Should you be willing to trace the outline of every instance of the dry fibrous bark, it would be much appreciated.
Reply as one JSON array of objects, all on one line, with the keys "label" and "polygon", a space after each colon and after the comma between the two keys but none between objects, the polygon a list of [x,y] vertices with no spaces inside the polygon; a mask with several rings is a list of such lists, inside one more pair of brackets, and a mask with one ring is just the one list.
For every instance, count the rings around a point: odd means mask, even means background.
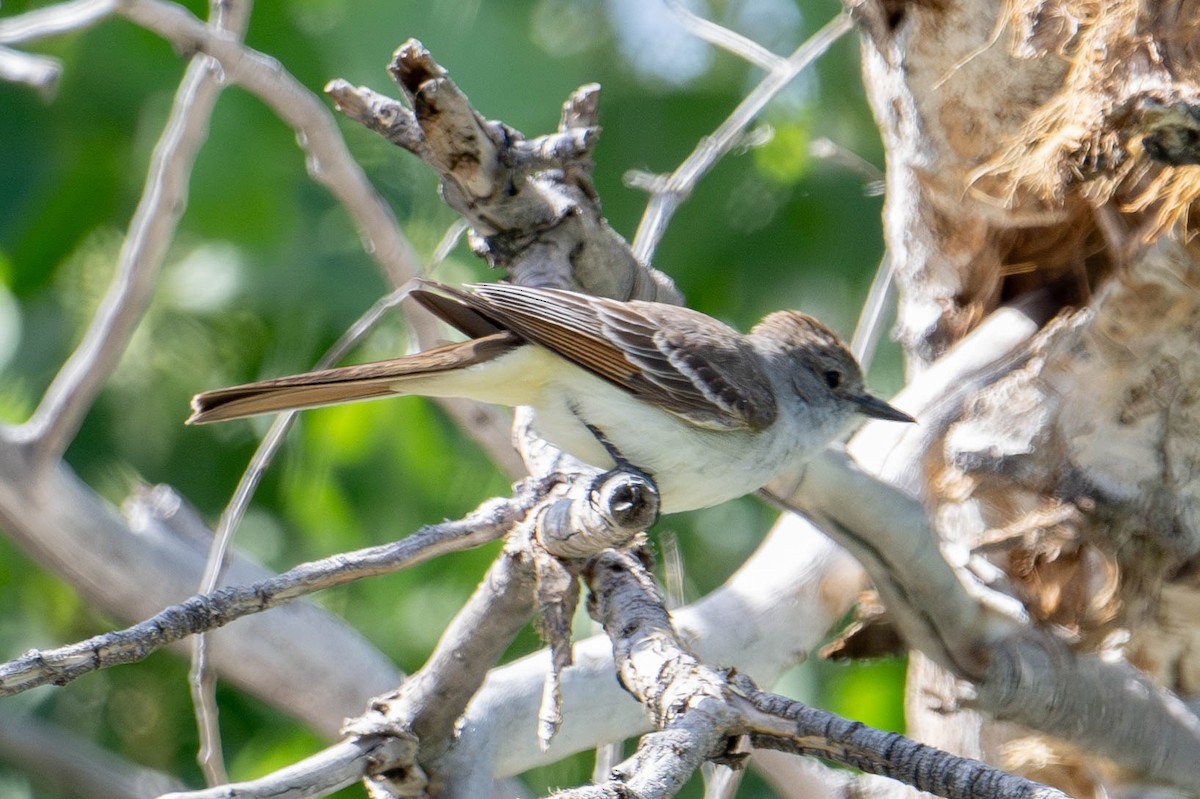
[{"label": "dry fibrous bark", "polygon": [[[900,333],[915,368],[946,349],[1002,300],[1045,286],[1064,304],[1086,302],[1096,283],[1132,257],[1128,244],[1174,229],[1188,236],[1188,209],[1200,190],[1197,171],[1200,98],[1196,53],[1199,19],[1193,3],[1112,2],[1012,0],[1008,2],[859,3],[854,9],[864,24],[865,81],[888,149],[887,236],[902,293]],[[1117,231],[1104,217],[1117,216]]]},{"label": "dry fibrous bark", "polygon": [[[864,25],[864,64],[867,87],[888,149],[887,241],[901,289],[899,332],[914,378],[1004,302],[1034,303],[1050,320],[1017,352],[932,420],[924,442],[905,455],[945,547],[972,552],[977,572],[992,585],[1020,598],[1032,617],[1080,651],[1125,659],[1186,700],[1200,689],[1195,646],[1196,568],[1200,545],[1200,425],[1200,258],[1193,211],[1200,187],[1200,10],[1195,2],[1012,0],[1005,2],[863,2],[854,7]],[[1050,781],[1077,796],[1099,796],[1132,778],[1091,752],[954,709],[964,697],[964,688],[924,662],[910,674],[909,718],[932,741]]]}]

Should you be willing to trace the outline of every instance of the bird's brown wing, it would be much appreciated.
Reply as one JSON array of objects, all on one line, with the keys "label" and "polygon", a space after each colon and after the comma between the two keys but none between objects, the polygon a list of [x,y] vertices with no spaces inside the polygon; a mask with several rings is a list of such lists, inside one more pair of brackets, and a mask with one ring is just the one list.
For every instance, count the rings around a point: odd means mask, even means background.
[{"label": "bird's brown wing", "polygon": [[433,291],[415,290],[412,297],[446,321],[471,335],[464,319],[477,331],[494,325],[541,346],[652,403],[701,426],[717,429],[763,429],[774,420],[776,404],[770,384],[755,355],[740,333],[710,317],[681,307],[645,302],[619,302],[555,289],[536,289],[506,284],[482,284],[471,286],[471,292],[427,282]]}]

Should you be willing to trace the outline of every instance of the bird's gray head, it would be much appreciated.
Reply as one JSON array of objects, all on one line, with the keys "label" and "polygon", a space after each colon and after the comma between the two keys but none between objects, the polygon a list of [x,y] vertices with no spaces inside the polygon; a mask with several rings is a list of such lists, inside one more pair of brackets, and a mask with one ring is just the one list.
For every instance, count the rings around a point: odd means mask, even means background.
[{"label": "bird's gray head", "polygon": [[913,418],[866,391],[861,367],[847,347],[833,331],[812,317],[797,311],[779,311],[769,315],[751,330],[750,336],[759,350],[771,360],[783,366],[795,395],[811,408],[827,407],[834,415],[848,417],[854,412],[874,418],[894,421],[915,422]]}]

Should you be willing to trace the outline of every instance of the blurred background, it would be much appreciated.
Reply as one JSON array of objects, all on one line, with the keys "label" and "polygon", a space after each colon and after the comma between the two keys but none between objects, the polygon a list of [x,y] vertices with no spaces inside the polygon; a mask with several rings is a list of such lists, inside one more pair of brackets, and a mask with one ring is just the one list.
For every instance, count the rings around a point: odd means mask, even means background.
[{"label": "blurred background", "polygon": [[[309,177],[292,132],[255,98],[234,87],[222,94],[192,180],[187,210],[144,325],[66,456],[81,478],[117,506],[140,484],[170,483],[215,523],[266,423],[184,428],[189,398],[199,390],[305,370],[387,287],[341,207]],[[315,93],[335,76],[394,95],[385,67],[398,43],[418,37],[483,113],[532,136],[554,129],[562,101],[580,84],[602,84],[595,181],[611,226],[631,239],[647,197],[625,183],[629,171],[669,172],[730,113],[762,73],[684,32],[663,4],[641,0],[299,0],[255,5],[246,43],[276,59]],[[184,63],[166,42],[120,19],[31,47],[64,61],[61,86],[50,101],[25,87],[0,83],[0,421],[23,422],[76,342],[104,292]],[[827,141],[881,169],[881,146],[861,89],[856,38],[848,35],[772,104],[747,141],[708,175],[674,217],[653,263],[674,278],[690,305],[745,330],[770,310],[790,306],[815,314],[848,338],[882,253],[878,176],[823,155]],[[436,407],[418,398],[307,412],[269,473],[236,540],[271,569],[402,537],[425,522],[461,516],[488,496],[508,493],[508,482]],[[161,653],[146,662],[93,674],[70,685],[4,700],[2,712],[32,712],[134,761],[200,783],[185,662]],[[316,601],[345,617],[406,670],[416,669],[495,554],[495,547],[444,558],[404,573],[320,594]],[[126,625],[99,614],[0,536],[0,660]],[[720,585],[761,539],[775,514],[750,498],[701,512],[668,517],[655,530],[654,541],[678,552],[685,579],[673,588],[689,601]],[[456,217],[439,202],[435,178],[417,159],[339,117],[345,139],[425,260]],[[789,675],[781,689],[818,705],[887,729],[900,729],[903,662],[849,666],[809,663]],[[288,717],[228,688],[220,690],[221,722],[232,777],[247,779],[306,755],[323,742]],[[833,0],[695,0],[689,7],[785,56],[840,10]],[[585,755],[525,776],[533,794],[589,780],[591,759]],[[498,279],[461,243],[433,276],[447,282]],[[403,352],[404,324],[391,318],[351,358],[355,362]],[[873,390],[887,397],[902,383],[896,349],[885,344],[868,373]],[[0,797],[61,796],[11,765],[0,764]],[[0,17],[50,4],[9,0]],[[774,796],[751,776],[739,796]],[[539,646],[531,630],[512,649],[515,657]],[[206,2],[183,3],[204,18]]]}]

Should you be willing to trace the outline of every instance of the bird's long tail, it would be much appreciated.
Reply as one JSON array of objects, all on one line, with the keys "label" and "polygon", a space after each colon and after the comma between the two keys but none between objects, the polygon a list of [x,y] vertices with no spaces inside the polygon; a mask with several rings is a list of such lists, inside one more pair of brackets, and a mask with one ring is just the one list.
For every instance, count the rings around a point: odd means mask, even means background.
[{"label": "bird's long tail", "polygon": [[196,395],[192,401],[193,413],[187,424],[203,424],[270,413],[338,404],[410,393],[439,393],[423,390],[423,385],[431,382],[428,378],[486,362],[510,351],[521,343],[515,335],[507,332],[499,332],[463,342],[451,344],[397,359],[318,371],[209,391]]}]

